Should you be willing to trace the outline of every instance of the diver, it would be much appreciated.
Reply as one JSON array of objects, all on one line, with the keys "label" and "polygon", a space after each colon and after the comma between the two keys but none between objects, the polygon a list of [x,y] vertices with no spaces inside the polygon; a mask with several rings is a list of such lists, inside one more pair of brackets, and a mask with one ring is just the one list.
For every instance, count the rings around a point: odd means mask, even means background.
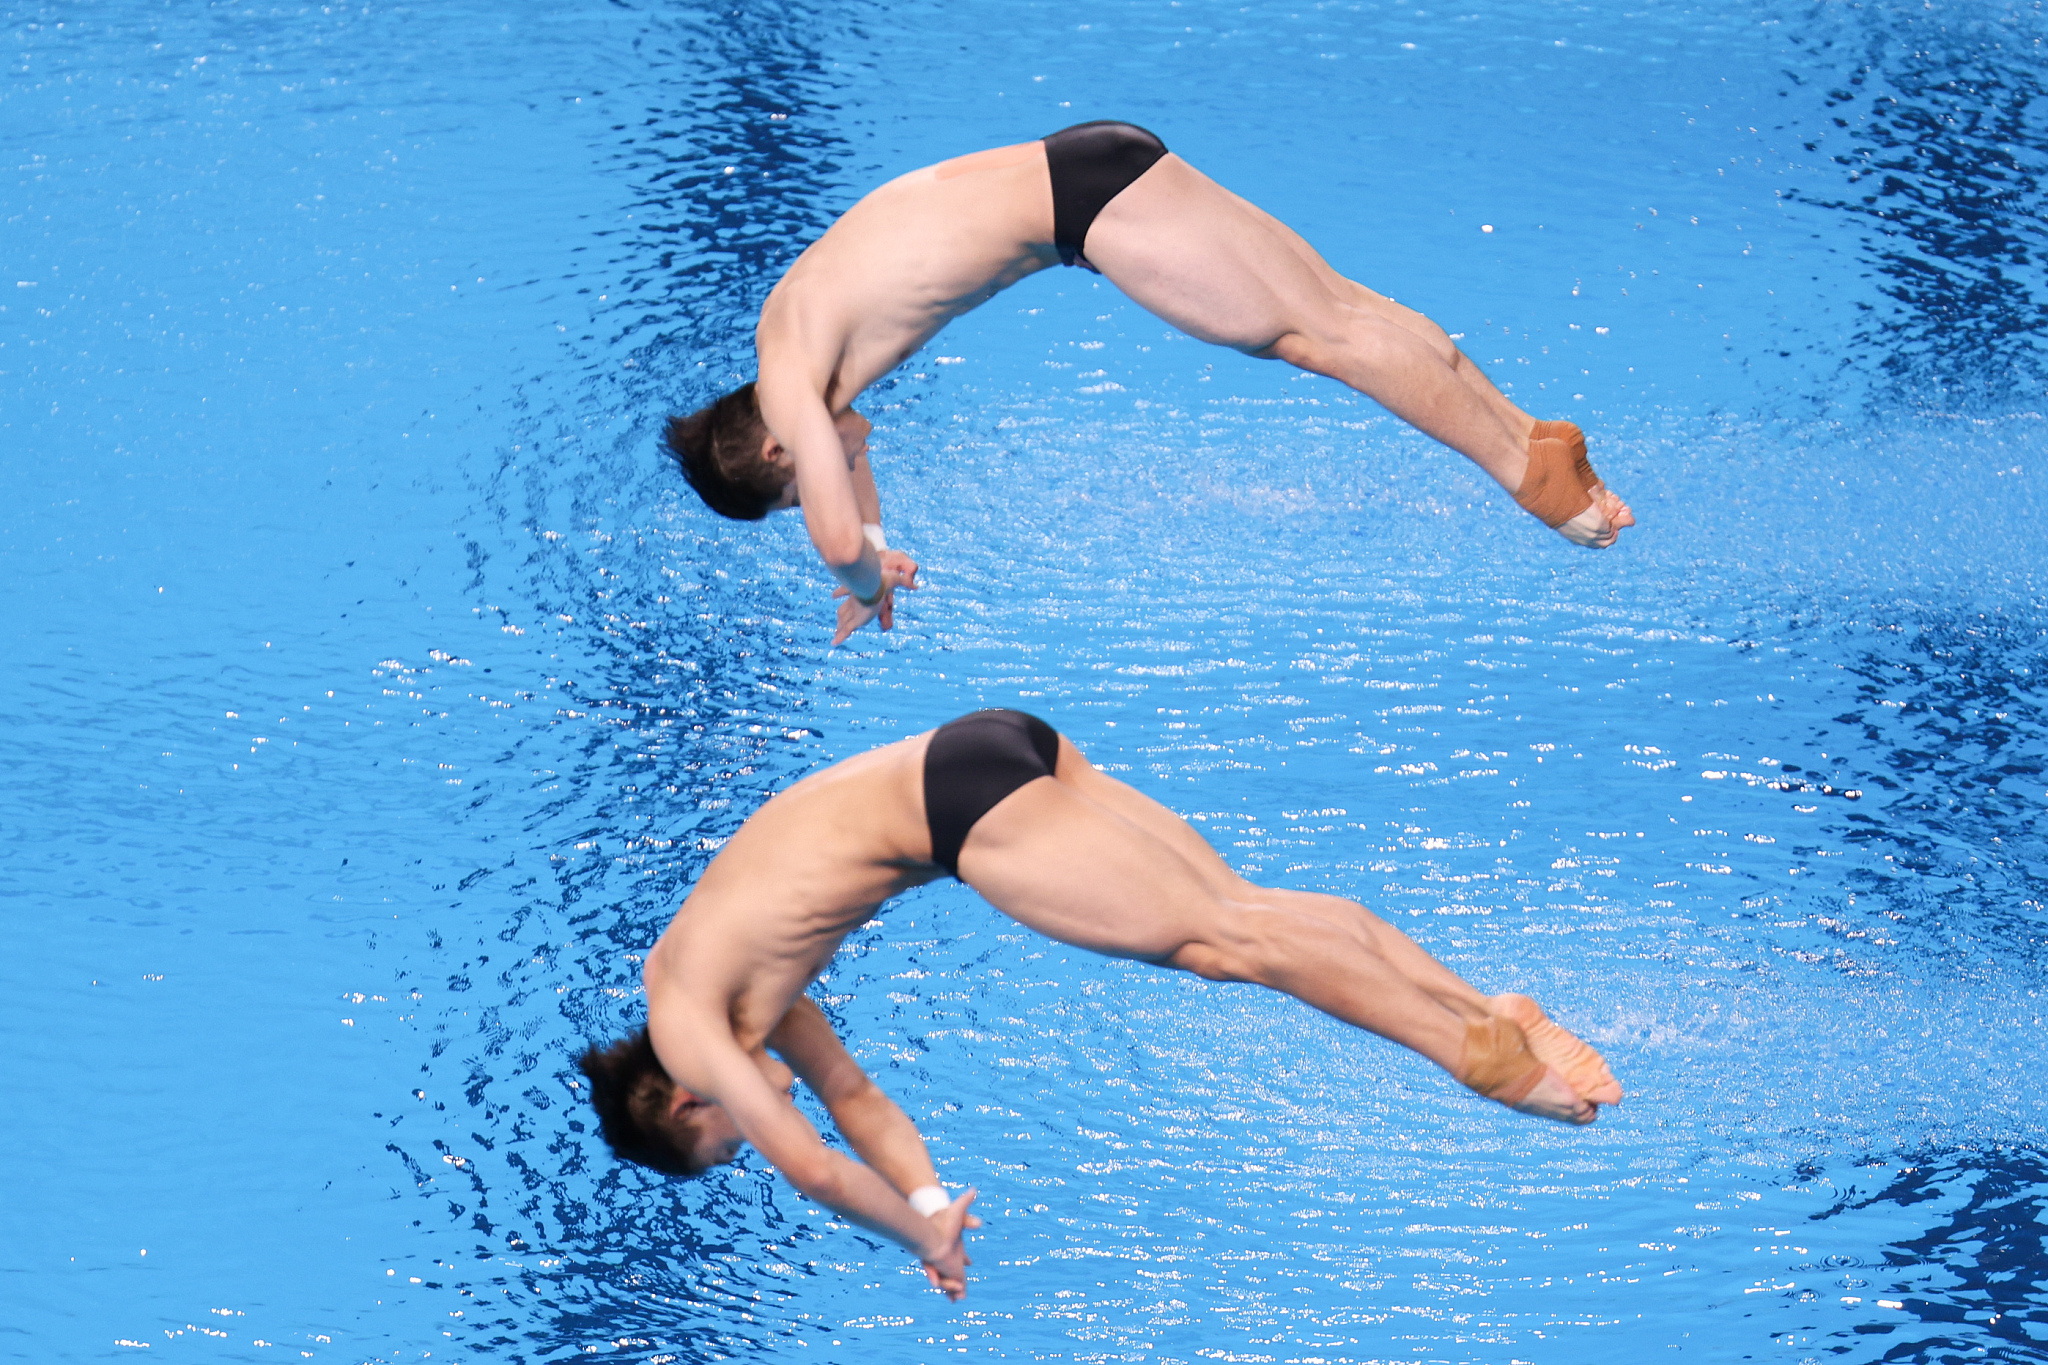
[{"label": "diver", "polygon": [[664,439],[691,484],[713,511],[739,520],[800,506],[812,543],[841,585],[835,645],[872,619],[891,627],[894,589],[916,587],[917,563],[887,543],[866,450],[869,423],[850,406],[863,390],[913,354],[949,322],[1027,276],[1060,263],[1100,272],[1148,311],[1199,339],[1338,379],[1479,465],[1525,508],[1577,545],[1604,549],[1635,519],[1592,470],[1581,430],[1569,421],[1538,421],[1507,399],[1430,319],[1338,274],[1302,238],[1270,215],[1205,177],[1145,129],[1102,120],[908,172],[864,196],[799,256],[766,299],[756,330],[758,378],[688,416],[669,419]]},{"label": "diver", "polygon": [[[643,964],[648,1023],[636,1035],[581,1057],[604,1137],[619,1156],[670,1174],[695,1175],[753,1145],[803,1194],[919,1256],[933,1285],[955,1300],[966,1292],[963,1231],[976,1225],[972,1190],[949,1196],[912,1121],[859,1068],[805,990],[829,964],[844,938],[898,893],[951,874],[1014,920],[1063,944],[1226,981],[1259,983],[1422,1054],[1480,1095],[1531,1115],[1582,1125],[1623,1093],[1601,1056],[1522,994],[1483,995],[1386,921],[1342,897],[1260,887],[1236,875],[1189,824],[1132,788],[1098,771],[1044,721],[1013,710],[986,710],[831,766],[778,793],[742,825],[710,863]],[[790,1099],[796,1076],[819,1097],[859,1162],[830,1149]]]}]

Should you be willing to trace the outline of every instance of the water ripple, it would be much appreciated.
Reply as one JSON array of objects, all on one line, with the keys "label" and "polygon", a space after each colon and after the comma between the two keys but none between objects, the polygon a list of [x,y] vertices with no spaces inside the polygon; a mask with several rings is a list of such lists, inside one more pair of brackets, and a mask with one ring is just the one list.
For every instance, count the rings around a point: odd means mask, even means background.
[{"label": "water ripple", "polygon": [[2048,73],[2038,7],[1877,5],[1836,12],[1812,33],[1792,32],[1787,41],[1831,65],[1853,61],[1824,99],[1832,126],[1810,129],[1807,151],[1823,151],[1848,172],[1844,194],[1810,189],[1797,196],[1866,224],[1868,250],[1890,305],[1858,329],[1862,357],[1900,389],[1952,407],[2034,407],[2047,372],[2043,336],[2048,317],[2048,107],[2041,100]]}]

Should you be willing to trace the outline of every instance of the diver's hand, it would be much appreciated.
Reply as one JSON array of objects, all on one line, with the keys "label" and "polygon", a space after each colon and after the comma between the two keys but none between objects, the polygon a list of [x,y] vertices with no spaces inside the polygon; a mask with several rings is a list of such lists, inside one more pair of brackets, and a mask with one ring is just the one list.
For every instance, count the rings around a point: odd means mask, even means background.
[{"label": "diver's hand", "polygon": [[889,589],[885,586],[881,595],[874,604],[865,604],[852,597],[849,589],[843,586],[836,590],[834,596],[838,599],[837,627],[830,645],[835,648],[846,640],[857,630],[881,614],[890,602]]},{"label": "diver's hand", "polygon": [[966,1296],[965,1269],[971,1262],[964,1252],[963,1234],[965,1230],[981,1226],[981,1219],[968,1211],[978,1192],[969,1189],[945,1208],[929,1215],[932,1231],[928,1244],[921,1256],[924,1270],[933,1287],[955,1302]]},{"label": "diver's hand", "polygon": [[870,621],[879,619],[879,628],[885,631],[893,628],[893,593],[896,588],[915,591],[919,586],[915,579],[920,566],[908,556],[897,550],[887,550],[879,554],[883,592],[874,604],[865,604],[854,598],[848,588],[841,586],[833,594],[838,601],[837,629],[831,644],[835,648]]},{"label": "diver's hand", "polygon": [[878,556],[885,582],[890,584],[892,590],[885,595],[880,616],[880,628],[885,631],[893,628],[893,587],[901,587],[907,590],[915,590],[920,586],[917,580],[920,564],[898,549],[882,550]]}]

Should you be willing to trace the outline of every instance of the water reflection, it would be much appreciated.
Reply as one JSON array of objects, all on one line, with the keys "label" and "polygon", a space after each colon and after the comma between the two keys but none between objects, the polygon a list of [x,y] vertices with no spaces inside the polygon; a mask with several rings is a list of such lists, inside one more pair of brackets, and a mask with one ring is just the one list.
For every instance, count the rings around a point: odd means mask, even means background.
[{"label": "water reflection", "polygon": [[2048,370],[2042,335],[2048,323],[2048,108],[2040,100],[2048,73],[2039,8],[1886,5],[1835,11],[1813,32],[1791,34],[1790,41],[1824,67],[1853,62],[1826,96],[1832,127],[1809,129],[1805,148],[1825,154],[1848,172],[1843,190],[1811,187],[1795,196],[1861,220],[1887,307],[1866,320],[1856,335],[1860,363],[1873,366],[1903,392],[1947,405],[1974,408],[2034,407]]},{"label": "water reflection", "polygon": [[2048,1345],[2048,1319],[2041,1302],[2048,1285],[2048,1160],[2036,1147],[1925,1151],[1836,1178],[1843,1187],[1831,1207],[1811,1215],[1813,1238],[1839,1235],[1882,1248],[1879,1258],[1828,1257],[1827,1268],[1834,1272],[1824,1292],[1866,1320],[1826,1335],[1828,1355],[1883,1361],[2036,1360]]},{"label": "water reflection", "polygon": [[1982,949],[2021,954],[2048,928],[2048,876],[2044,876],[2039,815],[2048,763],[2048,633],[2039,624],[2001,614],[1967,619],[1921,619],[1890,626],[1886,645],[1851,654],[1843,663],[1854,697],[1817,738],[1816,746],[1867,792],[1862,809],[1846,813],[1845,841],[1880,854],[1852,872],[1847,888],[1883,906],[1918,953],[1952,956]]},{"label": "water reflection", "polygon": [[576,346],[584,374],[575,408],[561,410],[542,383],[481,491],[497,525],[468,543],[476,584],[509,629],[539,636],[562,664],[517,703],[552,719],[523,728],[500,757],[500,773],[529,773],[517,846],[452,889],[486,899],[495,931],[441,946],[436,965],[400,976],[423,989],[436,1037],[418,1085],[465,1113],[430,1140],[396,1134],[391,1150],[447,1223],[472,1238],[472,1267],[450,1266],[447,1284],[476,1303],[457,1326],[471,1348],[500,1359],[701,1359],[754,1351],[803,1320],[782,1306],[806,1276],[818,1229],[783,1216],[761,1172],[742,1168],[684,1185],[616,1163],[595,1133],[571,1061],[582,1046],[636,1024],[639,960],[716,847],[771,790],[815,760],[816,708],[832,696],[786,618],[797,614],[780,540],[671,516],[681,481],[646,453],[652,420],[721,391],[751,359],[751,317],[781,269],[832,219],[843,144],[832,128],[833,52],[847,46],[848,9],[802,5],[650,15],[637,46],[647,67],[644,117],[618,128],[613,156],[632,189],[624,210],[591,234],[601,262],[575,264],[573,278],[595,324]]}]

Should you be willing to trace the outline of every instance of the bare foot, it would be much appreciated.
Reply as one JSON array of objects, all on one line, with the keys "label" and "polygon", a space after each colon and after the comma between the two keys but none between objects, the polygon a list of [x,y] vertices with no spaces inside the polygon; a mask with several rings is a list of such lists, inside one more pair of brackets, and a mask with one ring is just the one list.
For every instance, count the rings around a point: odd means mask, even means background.
[{"label": "bare foot", "polygon": [[1587,492],[1592,500],[1584,510],[1553,529],[1573,543],[1588,548],[1604,549],[1614,544],[1622,530],[1637,524],[1632,511],[1622,499],[1603,484],[1596,484]]},{"label": "bare foot", "polygon": [[1598,1051],[1550,1019],[1531,997],[1512,993],[1495,996],[1489,1001],[1494,1013],[1515,1022],[1522,1030],[1533,1053],[1566,1081],[1577,1095],[1594,1104],[1617,1104],[1623,1099],[1623,1090]]},{"label": "bare foot", "polygon": [[1620,497],[1603,484],[1596,484],[1592,490],[1595,500],[1595,505],[1607,518],[1611,526],[1617,531],[1637,524],[1632,511]]},{"label": "bare foot", "polygon": [[1615,542],[1622,530],[1637,524],[1632,511],[1620,497],[1603,484],[1596,483],[1588,490],[1594,501],[1582,516],[1594,520],[1600,527],[1594,540],[1590,542],[1596,548],[1605,548]]},{"label": "bare foot", "polygon": [[1607,548],[1616,542],[1621,531],[1636,524],[1632,511],[1622,499],[1607,488],[1589,462],[1584,434],[1575,423],[1560,421],[1534,421],[1529,437],[1532,442],[1539,439],[1562,441],[1572,461],[1573,475],[1591,501],[1583,510],[1554,528],[1572,543],[1591,548]]},{"label": "bare foot", "polygon": [[1503,1014],[1493,1013],[1480,1020],[1468,1020],[1462,1059],[1454,1074],[1461,1083],[1486,1097],[1521,1112],[1576,1125],[1590,1124],[1597,1116],[1597,1105],[1577,1092],[1566,1077],[1539,1057],[1517,1022]]},{"label": "bare foot", "polygon": [[1592,1123],[1597,1116],[1597,1105],[1579,1094],[1555,1067],[1545,1066],[1540,1079],[1525,1095],[1510,1105],[1515,1111],[1580,1126]]},{"label": "bare foot", "polygon": [[1602,549],[1610,547],[1618,538],[1618,531],[1604,514],[1600,500],[1596,498],[1586,509],[1553,529],[1573,544],[1588,548]]}]

